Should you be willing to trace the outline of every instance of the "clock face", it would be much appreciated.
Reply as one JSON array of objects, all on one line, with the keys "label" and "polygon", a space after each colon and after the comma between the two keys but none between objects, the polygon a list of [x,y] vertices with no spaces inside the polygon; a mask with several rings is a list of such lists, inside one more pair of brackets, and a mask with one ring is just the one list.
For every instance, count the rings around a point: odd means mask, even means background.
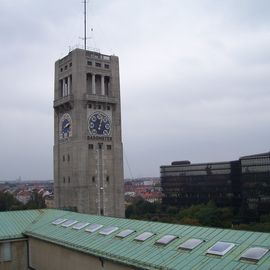
[{"label": "clock face", "polygon": [[90,115],[88,122],[88,129],[90,134],[96,136],[109,136],[111,133],[111,122],[109,116],[103,112],[99,111],[97,111]]},{"label": "clock face", "polygon": [[61,117],[60,124],[60,139],[62,139],[67,138],[72,136],[72,123],[70,115],[67,113],[66,113]]}]

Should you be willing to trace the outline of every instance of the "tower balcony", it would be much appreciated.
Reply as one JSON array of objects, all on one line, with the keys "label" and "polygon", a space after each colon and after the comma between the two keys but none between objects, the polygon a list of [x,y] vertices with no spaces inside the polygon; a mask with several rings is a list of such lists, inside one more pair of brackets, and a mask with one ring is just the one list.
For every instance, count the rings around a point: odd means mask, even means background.
[{"label": "tower balcony", "polygon": [[55,100],[54,101],[53,105],[54,109],[62,109],[60,108],[67,109],[71,109],[73,107],[74,99],[73,95],[71,93],[70,95],[64,96]]},{"label": "tower balcony", "polygon": [[111,97],[103,95],[87,94],[85,94],[85,100],[88,101],[103,103],[110,104],[115,104],[119,102],[118,98],[114,97]]}]

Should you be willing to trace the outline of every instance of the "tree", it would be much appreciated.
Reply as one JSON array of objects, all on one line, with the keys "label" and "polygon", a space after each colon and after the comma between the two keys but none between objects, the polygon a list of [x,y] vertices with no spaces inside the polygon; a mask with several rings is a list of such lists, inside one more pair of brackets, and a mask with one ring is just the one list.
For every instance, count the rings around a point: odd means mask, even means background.
[{"label": "tree", "polygon": [[16,199],[13,195],[8,192],[4,192],[0,191],[0,211],[6,211],[17,210],[21,210],[25,208],[23,204]]},{"label": "tree", "polygon": [[215,202],[210,201],[209,203],[205,205],[206,204],[195,205],[185,209],[181,210],[179,215],[181,224],[182,223],[187,224],[187,220],[189,222],[195,223],[198,225],[206,226],[223,227],[230,227],[232,222],[233,214],[232,210],[229,208],[219,208],[213,203]]},{"label": "tree", "polygon": [[43,199],[42,195],[37,192],[37,190],[34,190],[31,195],[31,199],[27,202],[26,207],[28,209],[37,209],[46,208],[45,200]]}]

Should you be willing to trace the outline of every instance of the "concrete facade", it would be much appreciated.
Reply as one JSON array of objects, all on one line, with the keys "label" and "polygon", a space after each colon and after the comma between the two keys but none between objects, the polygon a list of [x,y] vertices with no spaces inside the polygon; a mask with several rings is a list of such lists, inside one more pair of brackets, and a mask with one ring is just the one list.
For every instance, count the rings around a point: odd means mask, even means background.
[{"label": "concrete facade", "polygon": [[120,88],[119,75],[119,62],[117,56],[107,56],[94,52],[76,49],[55,63],[54,119],[54,172],[55,204],[56,208],[66,208],[83,213],[120,217],[124,217],[123,172],[123,156],[121,126]]},{"label": "concrete facade", "polygon": [[[0,241],[0,269],[3,270],[26,270],[28,269],[27,258],[27,241],[25,238],[24,240],[4,241]],[[5,255],[3,257],[4,253],[2,249],[4,243],[8,243],[9,246],[10,244],[10,250],[7,250]],[[6,259],[5,256],[7,256],[10,258]]]},{"label": "concrete facade", "polygon": [[32,238],[29,238],[29,265],[32,269],[45,270],[60,270],[58,269],[72,270],[76,269],[85,270],[93,269],[98,270],[105,270],[103,269],[112,270],[133,270],[137,268],[135,268],[124,265],[98,257],[93,256],[57,245]]}]

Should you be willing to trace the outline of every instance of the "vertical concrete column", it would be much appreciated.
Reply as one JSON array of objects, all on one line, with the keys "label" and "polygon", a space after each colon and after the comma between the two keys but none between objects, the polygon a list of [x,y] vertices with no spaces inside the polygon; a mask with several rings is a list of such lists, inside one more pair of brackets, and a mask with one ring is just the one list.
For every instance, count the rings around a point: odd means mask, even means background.
[{"label": "vertical concrete column", "polygon": [[70,95],[70,76],[68,76],[68,80],[67,89],[67,95]]},{"label": "vertical concrete column", "polygon": [[92,74],[92,94],[96,94],[96,90],[95,79],[95,74]]},{"label": "vertical concrete column", "polygon": [[101,75],[101,95],[105,95],[105,91],[104,80],[104,75]]},{"label": "vertical concrete column", "polygon": [[68,78],[67,77],[64,79],[65,83],[65,96],[69,95],[68,94]]},{"label": "vertical concrete column", "polygon": [[66,96],[65,95],[65,79],[61,80],[62,82],[62,97]]}]

